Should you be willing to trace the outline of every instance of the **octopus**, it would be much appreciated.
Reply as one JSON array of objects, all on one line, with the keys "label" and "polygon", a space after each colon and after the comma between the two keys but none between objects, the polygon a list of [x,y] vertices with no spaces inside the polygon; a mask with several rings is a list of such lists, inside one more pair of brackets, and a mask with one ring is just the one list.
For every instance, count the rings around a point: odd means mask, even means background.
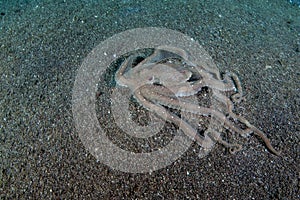
[{"label": "octopus", "polygon": [[[184,50],[176,47],[164,46],[156,47],[152,54],[136,64],[137,55],[132,55],[125,59],[115,74],[115,79],[118,86],[129,88],[133,96],[140,105],[160,118],[176,125],[180,128],[183,133],[191,138],[202,147],[207,149],[211,149],[215,143],[219,143],[228,148],[230,153],[236,153],[242,149],[242,145],[228,142],[221,137],[220,130],[213,128],[213,126],[208,127],[202,135],[197,133],[197,129],[193,127],[190,121],[179,116],[169,109],[174,109],[184,113],[189,113],[196,116],[202,116],[209,117],[220,123],[223,127],[231,132],[245,137],[253,133],[263,141],[270,152],[278,156],[281,153],[274,149],[269,140],[263,132],[251,124],[243,117],[233,112],[235,103],[239,103],[243,98],[243,93],[240,81],[237,75],[231,72],[227,72],[221,77],[219,70],[214,69],[192,62],[189,58],[190,55]],[[215,106],[202,106],[188,98],[194,96],[205,88],[209,88],[214,95],[215,101],[224,108],[221,109]],[[238,122],[243,125],[243,129],[239,126],[233,122]],[[225,93],[231,92],[229,98]]]}]

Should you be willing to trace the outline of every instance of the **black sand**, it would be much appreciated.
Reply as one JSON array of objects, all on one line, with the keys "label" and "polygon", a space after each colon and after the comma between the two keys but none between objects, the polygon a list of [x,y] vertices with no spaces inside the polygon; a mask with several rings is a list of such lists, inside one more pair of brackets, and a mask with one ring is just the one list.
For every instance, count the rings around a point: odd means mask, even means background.
[{"label": "black sand", "polygon": [[[283,0],[269,1],[206,1],[202,4],[197,1],[158,1],[154,3],[127,0],[96,3],[92,0],[82,1],[20,1],[13,3],[6,1],[0,2],[0,136],[0,199],[184,199],[299,199],[300,175],[299,117],[300,53],[300,9]],[[267,134],[274,146],[282,151],[282,157],[275,156],[267,151],[261,140],[253,136],[242,140],[244,149],[232,156],[223,146],[219,145],[205,158],[199,158],[193,150],[199,148],[196,144],[178,160],[170,166],[150,174],[128,174],[114,170],[98,162],[84,147],[75,130],[71,108],[72,90],[77,70],[88,53],[103,40],[115,34],[128,29],[150,26],[165,27],[183,32],[200,42],[213,58],[221,72],[227,70],[238,73],[247,98],[237,109],[249,121]]]}]

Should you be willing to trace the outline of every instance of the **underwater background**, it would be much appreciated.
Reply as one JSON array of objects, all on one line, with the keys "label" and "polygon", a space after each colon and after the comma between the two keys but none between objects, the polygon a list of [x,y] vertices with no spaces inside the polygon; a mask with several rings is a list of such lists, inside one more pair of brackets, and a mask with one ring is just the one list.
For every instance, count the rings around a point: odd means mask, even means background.
[{"label": "underwater background", "polygon": [[[154,199],[300,199],[299,189],[300,141],[300,108],[300,0],[274,0],[270,1],[256,0],[205,0],[175,0],[151,1],[115,0],[107,1],[85,0],[80,1],[70,0],[0,0],[0,195],[0,199]],[[190,36],[200,43],[211,56],[221,72],[230,71],[237,73],[247,97],[237,109],[249,121],[267,134],[275,148],[281,150],[281,156],[277,157],[267,151],[261,140],[253,136],[243,139],[243,149],[233,156],[221,145],[217,145],[207,157],[199,158],[194,150],[200,147],[195,144],[179,159],[168,167],[151,173],[139,174],[124,173],[113,169],[99,162],[85,149],[74,127],[72,111],[72,90],[77,70],[90,51],[102,41],[122,31],[142,27],[163,27],[179,31]]]}]

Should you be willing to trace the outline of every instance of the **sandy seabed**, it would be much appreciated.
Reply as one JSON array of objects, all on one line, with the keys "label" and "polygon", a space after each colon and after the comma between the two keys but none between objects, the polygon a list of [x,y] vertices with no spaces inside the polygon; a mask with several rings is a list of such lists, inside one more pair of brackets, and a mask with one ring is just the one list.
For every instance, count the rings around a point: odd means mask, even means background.
[{"label": "sandy seabed", "polygon": [[[91,0],[83,1],[23,1],[19,0],[14,2],[0,1],[0,110],[0,199],[155,199],[299,199],[299,170],[300,148],[299,144],[300,66],[300,9],[283,0],[269,1],[206,1],[202,4],[197,1],[167,1],[154,3],[128,0],[99,3]],[[243,143],[243,149],[233,156],[221,145],[217,145],[209,155],[200,159],[195,152],[200,147],[195,144],[177,161],[163,169],[145,174],[133,174],[117,171],[97,161],[84,147],[74,126],[72,111],[72,90],[77,70],[90,51],[102,41],[115,34],[133,28],[150,26],[163,27],[183,32],[198,41],[210,54],[221,72],[228,70],[237,73],[240,79],[247,98],[236,109],[254,125],[266,133],[274,146],[282,152],[280,158],[267,151],[261,140],[253,136],[239,141]]]}]

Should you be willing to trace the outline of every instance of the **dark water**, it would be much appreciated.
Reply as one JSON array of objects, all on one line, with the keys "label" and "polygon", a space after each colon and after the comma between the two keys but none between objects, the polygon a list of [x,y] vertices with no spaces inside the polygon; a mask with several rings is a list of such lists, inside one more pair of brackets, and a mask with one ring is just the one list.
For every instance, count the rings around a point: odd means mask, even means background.
[{"label": "dark water", "polygon": [[298,0],[289,0],[289,2],[300,7],[300,1]]}]

